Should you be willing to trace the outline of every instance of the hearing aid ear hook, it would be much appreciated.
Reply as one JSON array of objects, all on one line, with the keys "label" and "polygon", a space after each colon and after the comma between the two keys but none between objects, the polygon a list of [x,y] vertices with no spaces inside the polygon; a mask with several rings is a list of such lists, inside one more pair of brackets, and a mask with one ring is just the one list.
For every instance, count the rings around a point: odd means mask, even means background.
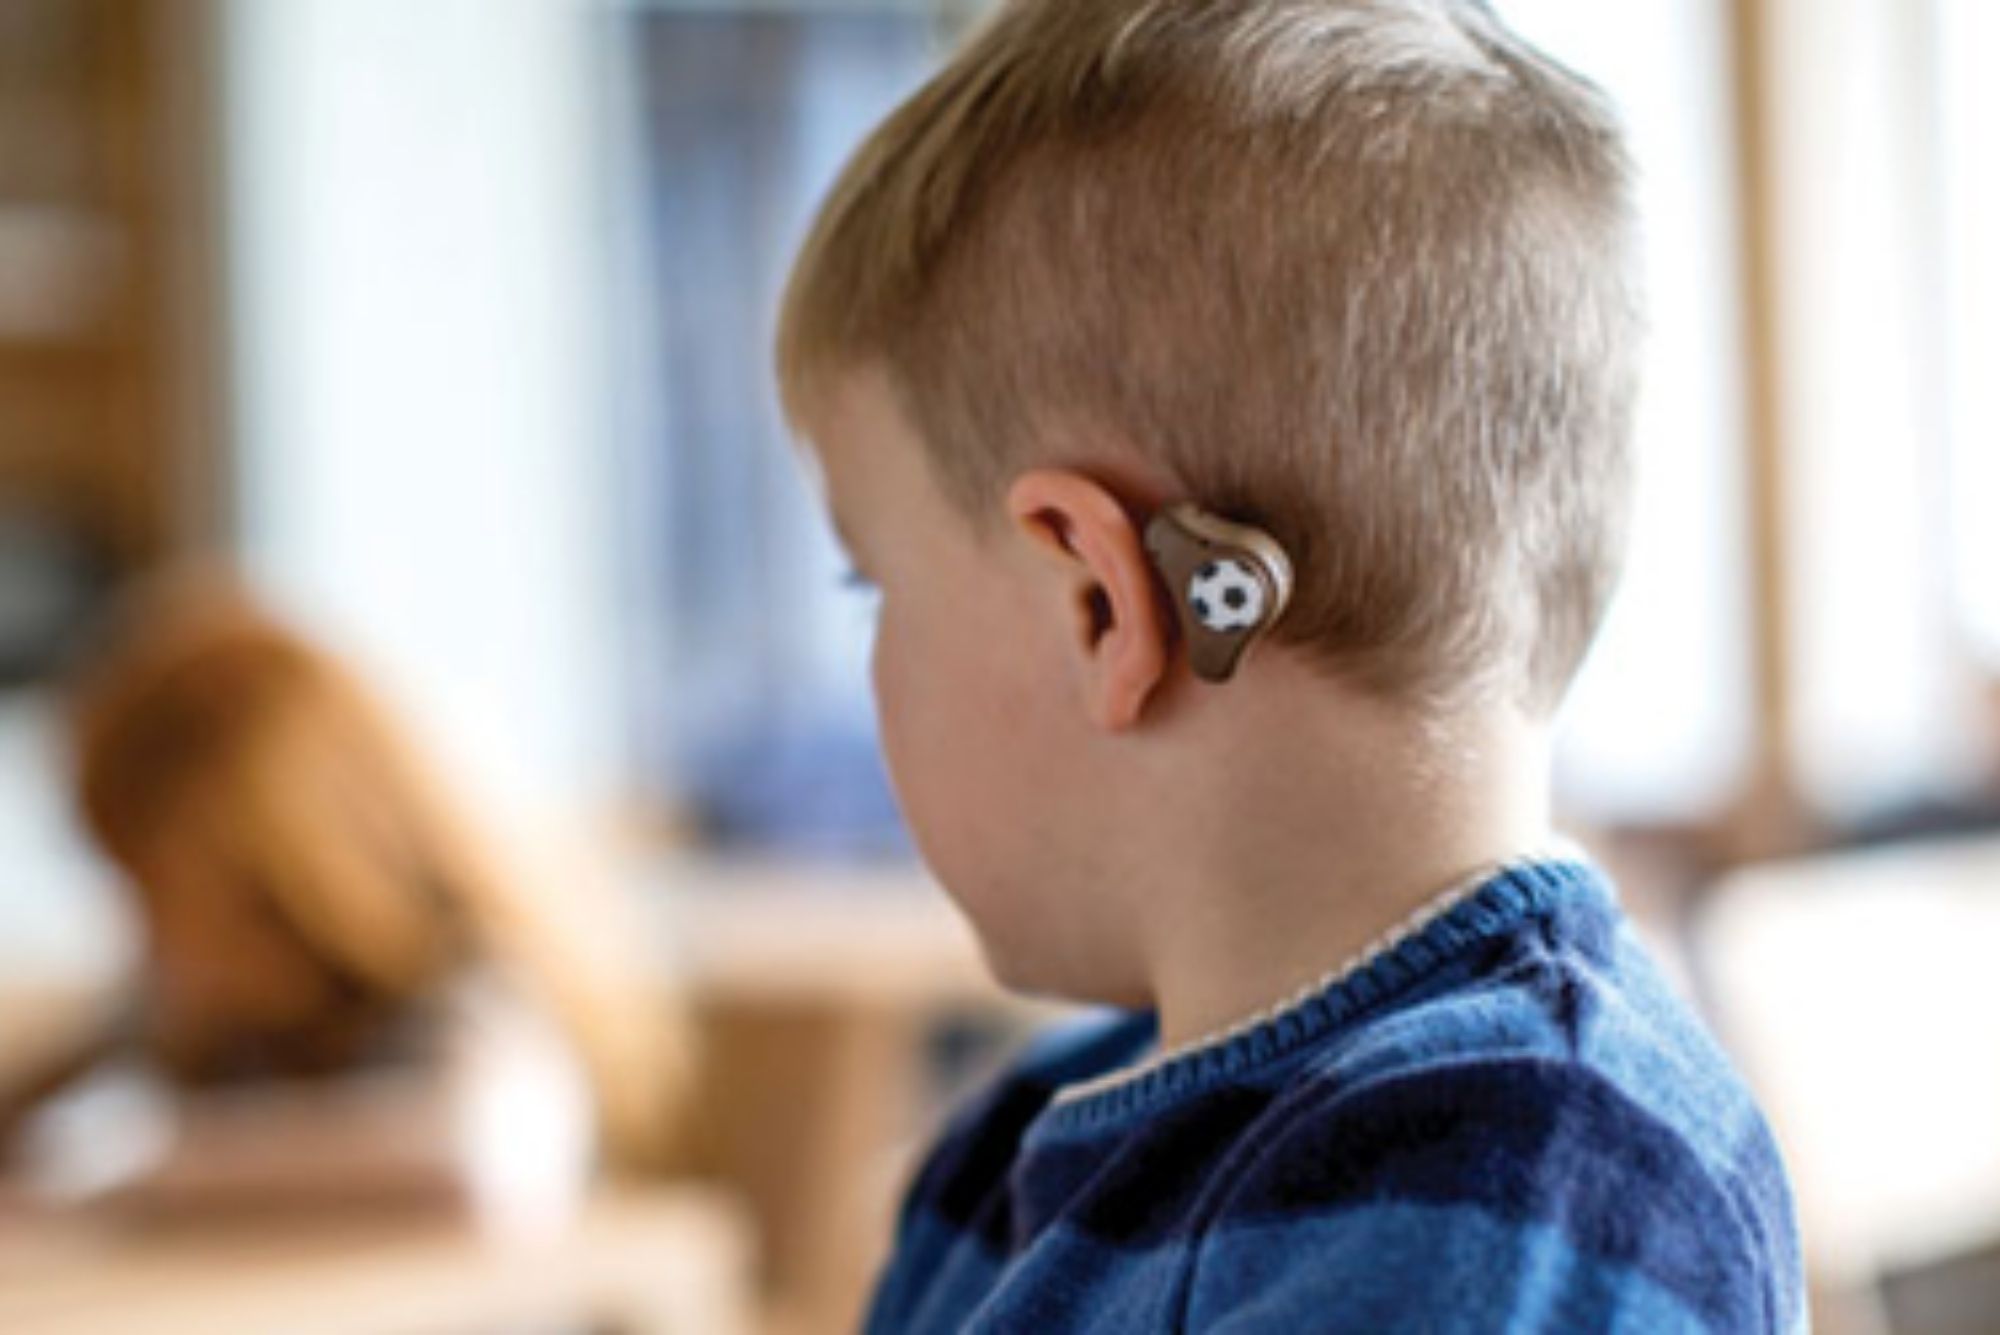
[{"label": "hearing aid ear hook", "polygon": [[1190,664],[1198,677],[1209,682],[1227,682],[1250,646],[1281,618],[1290,600],[1294,571],[1285,550],[1271,537],[1257,528],[1224,520],[1186,502],[1161,509],[1146,527],[1145,545],[1164,577],[1189,645]]}]

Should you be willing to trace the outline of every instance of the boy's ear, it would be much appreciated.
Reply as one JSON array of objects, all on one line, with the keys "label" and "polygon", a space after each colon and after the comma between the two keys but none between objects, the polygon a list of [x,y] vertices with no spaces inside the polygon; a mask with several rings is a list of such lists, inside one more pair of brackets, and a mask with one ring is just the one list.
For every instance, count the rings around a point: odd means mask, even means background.
[{"label": "boy's ear", "polygon": [[1165,680],[1175,625],[1161,604],[1141,530],[1115,495],[1089,476],[1066,468],[1028,470],[1013,481],[1005,500],[1009,523],[1048,559],[1061,582],[1061,596],[1069,603],[1071,639],[1092,720],[1110,732],[1136,725],[1151,694]]}]

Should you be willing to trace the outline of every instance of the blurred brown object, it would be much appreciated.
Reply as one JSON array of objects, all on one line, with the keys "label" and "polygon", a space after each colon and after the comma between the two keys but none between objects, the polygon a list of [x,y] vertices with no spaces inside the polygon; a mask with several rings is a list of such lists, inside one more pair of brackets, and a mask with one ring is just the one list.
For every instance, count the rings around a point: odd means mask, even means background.
[{"label": "blurred brown object", "polygon": [[[559,896],[516,875],[465,818],[383,708],[340,663],[260,608],[234,581],[214,571],[187,571],[138,589],[74,696],[72,716],[80,804],[91,833],[127,875],[140,914],[143,964],[121,1040],[184,1088],[195,1090],[366,1073],[373,1066],[437,1058],[426,1045],[448,991],[476,973],[489,976],[552,1016],[588,1073],[603,1144],[613,1167],[652,1168],[671,1158],[692,1059],[686,1029],[636,957],[612,903],[595,901],[588,883],[564,884]],[[0,1093],[0,1127],[74,1071],[74,1053],[56,1052]],[[101,1032],[83,1040],[93,1056],[106,1045]]]},{"label": "blurred brown object", "polygon": [[[662,865],[655,851],[645,886],[662,919],[655,930],[669,945],[661,994],[689,1006],[702,1038],[692,1098],[689,1171],[744,1205],[754,1243],[758,1329],[768,1335],[811,1335],[852,1330],[889,1242],[893,1208],[923,1145],[950,1103],[1034,1026],[1060,1013],[1058,1008],[1011,998],[991,982],[967,925],[941,893],[910,867],[851,872],[729,864],[682,855]],[[80,990],[22,988],[0,985],[0,1086],[19,1052],[48,1052],[64,1036],[88,1032],[98,1002]],[[44,1255],[56,1242],[23,1225],[10,1229],[0,1208],[0,1256]],[[951,1072],[938,1073],[939,1039],[970,1030],[979,1036]],[[150,1230],[126,1235],[140,1253],[151,1254]]]},{"label": "blurred brown object", "polygon": [[0,503],[60,525],[117,568],[128,571],[217,541],[227,506],[219,448],[221,320],[215,218],[218,205],[214,7],[203,0],[0,0]]}]

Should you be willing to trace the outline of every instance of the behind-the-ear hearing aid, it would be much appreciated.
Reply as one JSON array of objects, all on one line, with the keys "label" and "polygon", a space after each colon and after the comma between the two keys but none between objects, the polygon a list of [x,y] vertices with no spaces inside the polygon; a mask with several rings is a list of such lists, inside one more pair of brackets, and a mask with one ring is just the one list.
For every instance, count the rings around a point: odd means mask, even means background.
[{"label": "behind-the-ear hearing aid", "polygon": [[1198,677],[1211,683],[1228,681],[1251,645],[1282,617],[1293,588],[1293,567],[1283,548],[1263,530],[1225,520],[1186,502],[1161,509],[1146,527],[1145,544],[1164,579],[1188,643],[1191,666]]}]

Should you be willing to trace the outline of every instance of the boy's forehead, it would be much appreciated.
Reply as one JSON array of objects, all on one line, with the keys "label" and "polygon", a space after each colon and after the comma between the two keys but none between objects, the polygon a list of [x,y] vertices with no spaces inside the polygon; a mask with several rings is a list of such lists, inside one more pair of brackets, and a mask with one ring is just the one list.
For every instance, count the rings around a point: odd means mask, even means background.
[{"label": "boy's forehead", "polygon": [[901,480],[899,465],[916,462],[900,458],[899,451],[917,452],[918,445],[902,417],[885,377],[877,370],[862,369],[838,374],[814,398],[810,407],[794,421],[801,443],[802,463],[837,536],[851,552],[866,523],[872,493],[896,487]]},{"label": "boy's forehead", "polygon": [[818,500],[820,508],[840,546],[851,555],[855,549],[852,526],[844,513],[839,495],[833,488],[831,478],[815,435],[810,427],[802,426],[797,455],[809,487]]},{"label": "boy's forehead", "polygon": [[857,551],[857,544],[853,536],[853,531],[841,512],[831,501],[826,501],[824,508],[831,528],[839,544],[843,550],[851,554]]}]

